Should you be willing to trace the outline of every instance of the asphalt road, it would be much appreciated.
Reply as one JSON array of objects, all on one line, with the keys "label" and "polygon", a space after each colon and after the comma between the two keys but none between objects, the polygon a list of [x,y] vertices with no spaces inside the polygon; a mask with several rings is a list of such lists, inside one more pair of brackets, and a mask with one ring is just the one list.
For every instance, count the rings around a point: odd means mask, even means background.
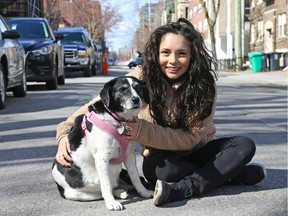
[{"label": "asphalt road", "polygon": [[[56,151],[55,134],[56,126],[83,104],[98,94],[104,83],[114,76],[124,75],[130,69],[117,67],[111,67],[108,77],[99,75],[89,78],[81,78],[81,73],[68,75],[64,86],[59,86],[58,90],[49,91],[45,90],[45,86],[40,84],[30,84],[27,98],[14,98],[9,94],[6,108],[0,112],[0,215],[6,216],[75,215],[104,215],[173,216],[177,215],[186,216],[281,216],[287,215],[287,87],[262,83],[255,83],[249,79],[235,78],[235,74],[225,73],[220,73],[218,84],[218,101],[215,121],[218,131],[216,136],[245,135],[254,139],[257,146],[257,152],[252,162],[259,162],[265,165],[267,169],[267,179],[255,186],[229,186],[221,187],[202,197],[168,204],[161,207],[155,207],[150,199],[141,199],[133,192],[128,199],[121,201],[125,205],[125,210],[118,212],[109,212],[106,208],[103,200],[91,202],[81,202],[69,201],[61,198],[51,176],[51,167]],[[139,154],[136,161],[141,168],[141,156]]]}]

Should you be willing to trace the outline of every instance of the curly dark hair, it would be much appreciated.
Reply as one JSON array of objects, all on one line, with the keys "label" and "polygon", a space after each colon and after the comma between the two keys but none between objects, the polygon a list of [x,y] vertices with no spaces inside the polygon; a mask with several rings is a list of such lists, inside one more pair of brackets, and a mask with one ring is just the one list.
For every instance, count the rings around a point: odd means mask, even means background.
[{"label": "curly dark hair", "polygon": [[[194,27],[189,21],[181,17],[177,22],[172,22],[157,28],[151,35],[146,45],[143,55],[143,62],[142,66],[143,74],[143,78],[151,88],[150,103],[149,109],[152,116],[157,124],[167,127],[178,128],[189,131],[194,127],[201,127],[202,121],[211,114],[215,95],[215,81],[217,77],[212,67],[214,63],[204,42],[203,35],[198,31]],[[185,78],[178,90],[181,94],[177,97],[176,104],[173,104],[173,111],[174,118],[173,122],[167,122],[168,109],[166,104],[166,100],[165,96],[167,92],[166,83],[167,78],[165,76],[161,71],[159,63],[159,49],[162,37],[168,33],[171,33],[184,36],[189,43],[191,52],[190,65],[188,71],[184,74]]]}]

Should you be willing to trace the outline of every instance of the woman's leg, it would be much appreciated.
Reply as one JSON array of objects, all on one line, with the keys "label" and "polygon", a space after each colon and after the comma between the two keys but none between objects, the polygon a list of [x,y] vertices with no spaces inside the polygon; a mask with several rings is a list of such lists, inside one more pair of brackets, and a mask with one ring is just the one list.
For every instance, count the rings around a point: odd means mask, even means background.
[{"label": "woman's leg", "polygon": [[[251,161],[255,153],[256,149],[254,142],[250,138],[241,136],[235,136],[237,137],[222,138],[211,141],[204,147],[195,152],[193,155],[190,155],[191,159],[194,163],[200,167],[190,176],[193,182],[195,195],[200,195],[209,191],[219,186],[229,180],[238,175],[247,163]],[[207,162],[205,155],[211,156]]]},{"label": "woman's leg", "polygon": [[[204,147],[185,157],[179,155],[168,151],[149,156],[143,160],[143,172],[145,177],[149,182],[150,184],[154,185],[158,179],[170,182],[175,182],[179,181],[185,177],[191,175],[196,171],[197,175],[206,176],[207,181],[217,184],[221,183],[237,175],[237,174],[242,167],[251,160],[255,152],[255,147],[254,143],[251,139],[244,137],[233,137],[231,138],[222,138],[211,141]],[[227,173],[230,176],[226,177]],[[222,173],[225,175],[218,175]],[[217,178],[215,183],[215,177]],[[247,156],[249,156],[247,160]]]},{"label": "woman's leg", "polygon": [[239,174],[248,162],[250,162],[255,153],[255,144],[250,138],[238,136],[236,137],[218,139],[211,141],[204,147],[198,150],[187,157],[185,159],[199,167],[192,174],[187,176],[182,180],[177,183],[168,183],[165,181],[157,181],[154,197],[154,205],[160,205],[169,202],[185,198],[192,195],[192,193],[197,196],[213,189]]},{"label": "woman's leg", "polygon": [[143,173],[148,182],[154,187],[158,179],[170,182],[176,182],[193,173],[197,167],[193,165],[194,164],[189,161],[188,161],[181,156],[172,152],[166,151],[164,152],[159,153],[146,157],[144,157],[143,162]]}]

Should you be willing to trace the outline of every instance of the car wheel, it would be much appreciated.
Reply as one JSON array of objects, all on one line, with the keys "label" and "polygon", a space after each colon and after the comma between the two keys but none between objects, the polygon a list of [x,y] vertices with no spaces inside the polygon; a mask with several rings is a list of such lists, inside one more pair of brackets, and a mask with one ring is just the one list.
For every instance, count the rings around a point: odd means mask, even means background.
[{"label": "car wheel", "polygon": [[87,68],[84,69],[83,76],[86,77],[91,77],[92,75],[91,71],[91,67],[90,60],[87,67]]},{"label": "car wheel", "polygon": [[96,62],[94,62],[92,66],[92,70],[91,71],[92,75],[96,75],[97,73]]},{"label": "car wheel", "polygon": [[2,65],[0,65],[0,109],[4,109],[5,105],[6,97],[6,84],[4,75],[4,71],[2,67]]},{"label": "car wheel", "polygon": [[128,65],[131,70],[132,66],[130,65]]},{"label": "car wheel", "polygon": [[13,91],[13,96],[16,97],[25,97],[27,93],[27,85],[26,76],[25,72],[23,72],[23,76],[22,81],[20,85],[16,87],[14,87],[12,91]]},{"label": "car wheel", "polygon": [[[57,80],[58,78],[58,85],[64,85],[65,83],[65,74],[64,67],[62,71],[64,73],[60,76],[58,76]],[[57,68],[56,66],[57,70],[57,74],[59,75],[60,67],[59,69],[60,65],[58,64],[58,60],[57,63]]]},{"label": "car wheel", "polygon": [[46,81],[46,86],[47,90],[56,90],[58,86],[58,79],[56,76],[54,79]]}]

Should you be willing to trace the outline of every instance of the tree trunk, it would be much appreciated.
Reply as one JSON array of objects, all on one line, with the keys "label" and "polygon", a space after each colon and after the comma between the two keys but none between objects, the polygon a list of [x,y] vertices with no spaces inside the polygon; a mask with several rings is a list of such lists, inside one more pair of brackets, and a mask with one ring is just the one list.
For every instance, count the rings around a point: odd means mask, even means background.
[{"label": "tree trunk", "polygon": [[[215,35],[214,26],[210,26],[210,40],[212,52],[212,57],[214,62],[217,62],[217,57],[216,46]],[[218,66],[217,68],[217,64],[215,69],[217,70]]]}]

